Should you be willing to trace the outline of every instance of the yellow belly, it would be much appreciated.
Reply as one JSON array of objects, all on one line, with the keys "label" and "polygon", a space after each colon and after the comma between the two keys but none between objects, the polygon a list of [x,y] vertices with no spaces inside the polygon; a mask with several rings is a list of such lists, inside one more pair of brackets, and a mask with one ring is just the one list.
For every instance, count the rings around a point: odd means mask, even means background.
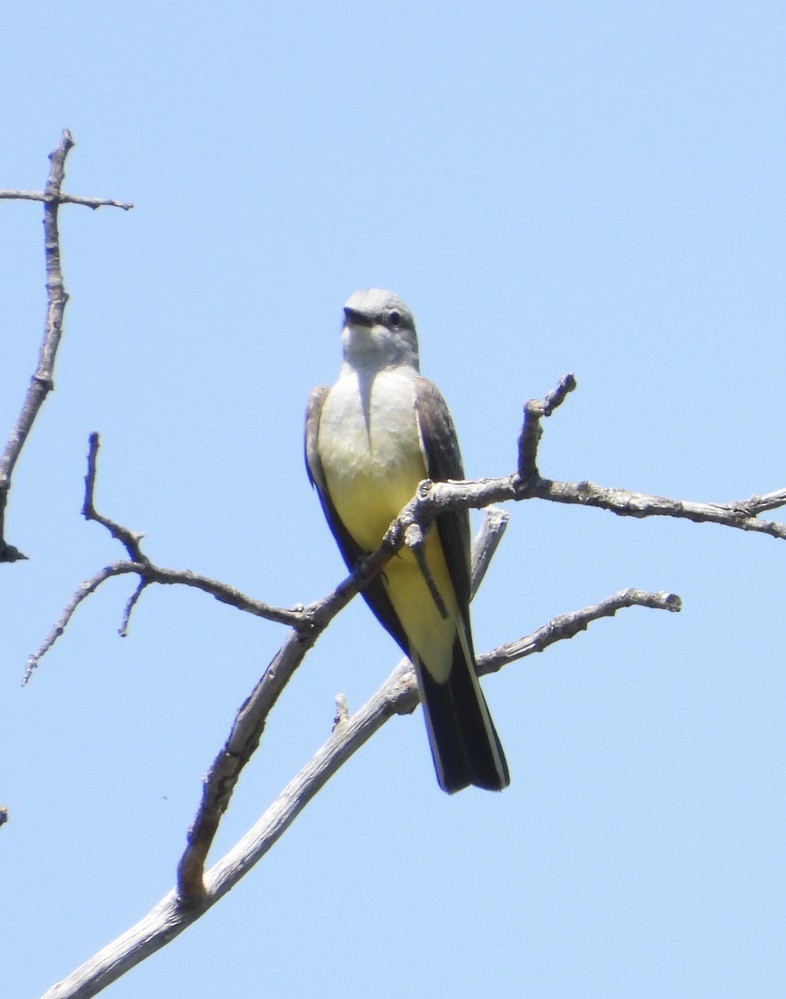
[{"label": "yellow belly", "polygon": [[[328,491],[338,516],[359,546],[367,553],[377,548],[392,520],[414,495],[418,484],[427,474],[414,407],[411,382],[391,372],[378,374],[364,410],[355,378],[342,378],[327,396],[320,419],[319,450]],[[447,608],[447,618],[443,617],[410,550],[404,548],[389,562],[382,577],[393,607],[409,639],[410,653],[418,656],[436,679],[446,680],[452,660],[452,651],[459,615],[454,591],[436,528],[430,529],[423,547],[429,572]]]}]

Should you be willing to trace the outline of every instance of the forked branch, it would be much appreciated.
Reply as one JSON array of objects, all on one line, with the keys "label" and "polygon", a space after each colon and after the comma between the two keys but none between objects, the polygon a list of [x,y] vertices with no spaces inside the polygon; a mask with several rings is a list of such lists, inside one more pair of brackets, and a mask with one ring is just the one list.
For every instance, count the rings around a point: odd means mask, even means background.
[{"label": "forked branch", "polygon": [[133,206],[104,199],[96,199],[65,195],[61,189],[65,174],[65,161],[74,143],[71,133],[65,130],[57,147],[50,155],[50,168],[45,190],[40,192],[0,190],[0,199],[35,200],[44,202],[45,267],[46,271],[47,307],[45,326],[37,368],[33,374],[19,415],[10,433],[0,461],[0,562],[11,562],[27,558],[24,554],[5,540],[5,514],[14,468],[47,394],[54,389],[54,366],[62,335],[64,311],[68,298],[64,283],[61,264],[58,219],[59,206],[64,203],[73,203],[95,208],[105,204],[128,209]]}]

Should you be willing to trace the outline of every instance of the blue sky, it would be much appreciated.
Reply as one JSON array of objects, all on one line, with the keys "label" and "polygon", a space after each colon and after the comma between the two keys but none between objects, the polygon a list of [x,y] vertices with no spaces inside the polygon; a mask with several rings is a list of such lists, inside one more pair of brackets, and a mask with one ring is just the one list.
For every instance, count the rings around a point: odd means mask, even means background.
[{"label": "blue sky", "polygon": [[[85,605],[26,690],[17,686],[25,663],[79,582],[123,553],[103,530],[79,517],[88,432],[101,431],[99,508],[144,534],[153,560],[214,575],[276,605],[311,601],[340,580],[343,566],[302,467],[302,414],[309,390],[338,372],[341,304],[357,287],[390,287],[409,303],[419,324],[422,365],[450,402],[471,477],[512,471],[522,403],[573,370],[580,386],[548,424],[540,455],[543,474],[719,503],[783,487],[785,11],[776,3],[306,4],[136,4],[126,11],[70,1],[10,7],[0,45],[0,187],[40,188],[62,127],[74,133],[66,190],[135,202],[133,213],[64,207],[60,220],[69,303],[55,386],[17,468],[7,533],[31,561],[4,567],[0,578],[0,800],[11,812],[0,835],[2,978],[8,996],[36,996],[145,913],[169,888],[206,771],[239,705],[285,635],[194,592],[146,591],[124,641],[116,633],[130,583],[116,580]],[[420,714],[391,723],[326,787],[263,862],[202,921],[107,991],[112,997],[221,995],[498,997],[771,996],[785,992],[786,684],[782,668],[783,546],[771,539],[672,521],[626,521],[598,511],[531,503],[510,508],[512,526],[473,608],[476,647],[483,651],[626,586],[679,592],[686,606],[680,616],[636,609],[483,681],[514,779],[502,796],[470,791],[449,799],[436,787]],[[221,828],[212,860],[236,841],[328,734],[338,691],[357,708],[398,660],[394,644],[357,600],[322,638],[282,700]],[[12,425],[36,359],[44,313],[40,205],[0,204],[0,428]]]}]

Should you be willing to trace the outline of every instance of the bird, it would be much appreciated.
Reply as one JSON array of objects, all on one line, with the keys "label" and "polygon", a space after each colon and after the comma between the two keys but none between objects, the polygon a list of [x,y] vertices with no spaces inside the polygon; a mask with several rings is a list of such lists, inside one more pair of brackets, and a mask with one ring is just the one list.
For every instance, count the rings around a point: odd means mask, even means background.
[{"label": "bird", "polygon": [[[305,425],[305,452],[307,472],[347,567],[352,571],[362,558],[378,548],[389,526],[414,495],[421,480],[460,480],[465,477],[457,436],[448,407],[436,386],[420,374],[418,340],[413,314],[404,302],[390,291],[374,288],[355,292],[344,305],[342,330],[343,362],[335,385],[316,387],[309,397]],[[420,559],[405,545],[361,591],[366,603],[413,664],[438,785],[449,795],[471,785],[499,792],[511,782],[506,759],[477,676],[469,612],[471,565],[469,516],[466,509],[441,511],[424,536]]]}]

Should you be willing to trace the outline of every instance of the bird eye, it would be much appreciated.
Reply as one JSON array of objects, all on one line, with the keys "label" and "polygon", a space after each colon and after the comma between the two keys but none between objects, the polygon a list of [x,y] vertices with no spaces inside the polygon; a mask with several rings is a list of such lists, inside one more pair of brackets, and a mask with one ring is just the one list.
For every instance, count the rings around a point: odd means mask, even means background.
[{"label": "bird eye", "polygon": [[399,326],[401,322],[401,317],[399,312],[394,310],[390,312],[388,317],[390,325],[395,328]]}]

